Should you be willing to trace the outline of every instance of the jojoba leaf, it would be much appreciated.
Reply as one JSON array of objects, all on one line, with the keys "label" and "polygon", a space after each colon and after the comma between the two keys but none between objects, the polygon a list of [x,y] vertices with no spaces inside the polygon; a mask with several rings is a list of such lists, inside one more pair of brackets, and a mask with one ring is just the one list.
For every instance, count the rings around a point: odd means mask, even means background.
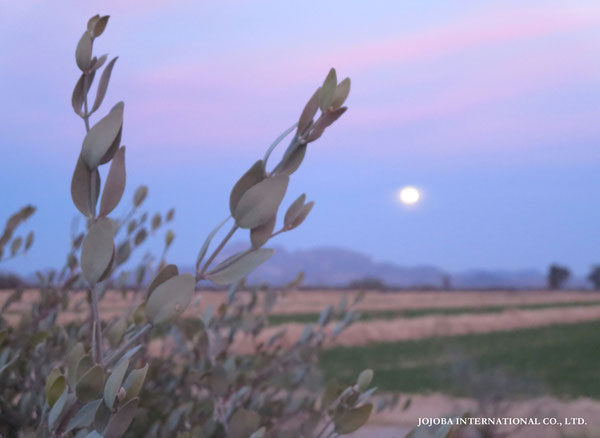
[{"label": "jojoba leaf", "polygon": [[264,180],[255,185],[245,192],[237,204],[233,215],[239,227],[249,229],[257,227],[269,221],[276,214],[280,204],[286,192],[289,181],[289,177],[283,174],[279,174]]},{"label": "jojoba leaf", "polygon": [[89,31],[85,31],[79,41],[75,52],[76,62],[81,71],[86,71],[90,65],[92,52],[92,35]]},{"label": "jojoba leaf", "polygon": [[106,382],[103,395],[104,401],[106,405],[109,409],[112,409],[116,398],[123,381],[126,372],[129,365],[129,360],[125,359],[120,361],[112,371]]},{"label": "jojoba leaf", "polygon": [[81,262],[81,268],[84,276],[90,284],[95,284],[102,276],[110,265],[112,259],[114,254],[113,229],[113,225],[111,220],[107,218],[99,218],[96,223],[92,225],[82,245]]},{"label": "jojoba leaf", "polygon": [[123,123],[123,118],[124,104],[120,101],[111,112],[94,125],[87,134],[83,142],[81,154],[84,161],[89,169],[94,169],[100,164],[105,155],[111,148],[120,131]]},{"label": "jojoba leaf", "polygon": [[195,278],[189,274],[184,274],[173,277],[158,285],[150,295],[146,304],[146,313],[149,320],[156,324],[167,321],[180,314],[187,308],[192,298],[195,288]]},{"label": "jojoba leaf", "polygon": [[263,161],[259,160],[237,181],[232,190],[230,196],[230,213],[233,215],[238,203],[244,194],[251,188],[260,182],[265,178]]},{"label": "jojoba leaf", "polygon": [[123,145],[117,152],[113,158],[103,191],[100,205],[99,216],[107,216],[119,203],[124,191],[126,182],[125,155],[125,148]]},{"label": "jojoba leaf", "polygon": [[272,256],[274,249],[262,248],[250,252],[246,252],[238,254],[224,261],[206,275],[206,278],[219,285],[230,285],[246,277],[259,266]]},{"label": "jojoba leaf", "polygon": [[331,105],[337,86],[337,78],[335,69],[331,68],[320,90],[319,95],[319,106],[322,111],[326,112]]}]

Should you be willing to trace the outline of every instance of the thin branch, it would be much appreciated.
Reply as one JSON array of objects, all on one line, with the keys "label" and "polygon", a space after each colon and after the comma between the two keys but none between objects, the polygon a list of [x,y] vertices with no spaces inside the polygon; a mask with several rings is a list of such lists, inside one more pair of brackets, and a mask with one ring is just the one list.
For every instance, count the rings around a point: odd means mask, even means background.
[{"label": "thin branch", "polygon": [[92,342],[95,346],[93,353],[94,359],[96,363],[103,364],[103,348],[102,335],[101,324],[99,314],[99,309],[98,298],[94,285],[88,289],[91,295],[92,324],[93,335],[93,342]]},{"label": "thin branch", "polygon": [[269,157],[272,152],[277,145],[288,135],[298,126],[297,122],[283,132],[271,145],[266,152],[264,157],[263,160],[263,166],[266,171],[266,165]]},{"label": "thin branch", "polygon": [[207,260],[199,274],[199,278],[202,278],[204,274],[207,270],[209,266],[224,247],[226,244],[237,230],[239,228],[237,224],[234,224],[228,233],[224,238],[219,245]]},{"label": "thin branch", "polygon": [[86,132],[90,132],[89,119],[90,114],[88,112],[88,98],[87,100],[88,89],[89,75],[88,73],[84,73],[84,82],[83,86],[84,102],[84,114],[82,117],[84,121]]},{"label": "thin branch", "polygon": [[147,323],[133,336],[107,359],[106,364],[108,366],[112,365],[115,362],[139,339],[144,335],[152,328],[152,324]]}]

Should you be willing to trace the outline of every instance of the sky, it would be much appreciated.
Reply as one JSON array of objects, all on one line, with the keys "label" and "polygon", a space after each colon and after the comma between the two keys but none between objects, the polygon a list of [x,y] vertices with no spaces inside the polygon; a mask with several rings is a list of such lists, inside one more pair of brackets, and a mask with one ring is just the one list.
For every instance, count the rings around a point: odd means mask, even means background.
[{"label": "sky", "polygon": [[[70,199],[70,181],[84,135],[83,122],[71,111],[70,96],[78,75],[73,51],[89,17],[97,13],[112,15],[105,33],[95,43],[96,54],[119,55],[101,114],[119,100],[125,100],[124,143],[127,147],[128,186],[117,215],[122,215],[139,183],[149,185],[149,212],[177,209],[174,227],[177,235],[168,259],[174,263],[192,265],[206,234],[228,213],[228,195],[234,183],[280,133],[297,120],[304,105],[332,67],[353,81],[347,111],[317,142],[310,144],[305,162],[291,180],[284,208],[303,192],[317,204],[306,222],[296,231],[279,236],[274,244],[293,249],[333,246],[360,251],[376,259],[408,266],[435,265],[453,272],[474,268],[501,269],[546,268],[550,262],[563,263],[582,275],[600,259],[600,8],[598,0],[406,1],[194,1],[190,0],[64,1],[0,0],[0,35],[3,59],[0,71],[0,221],[28,202],[39,209],[22,230],[35,229],[37,241],[28,256],[3,264],[2,268],[27,273],[41,267],[61,266],[67,250],[70,223],[78,214]],[[410,209],[395,200],[397,189],[412,184],[423,192],[422,202]]]}]

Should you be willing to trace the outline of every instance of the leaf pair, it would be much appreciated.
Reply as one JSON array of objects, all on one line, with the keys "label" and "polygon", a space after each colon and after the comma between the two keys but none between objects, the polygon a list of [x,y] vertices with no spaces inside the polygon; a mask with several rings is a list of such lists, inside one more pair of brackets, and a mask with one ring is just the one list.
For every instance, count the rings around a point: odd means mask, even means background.
[{"label": "leaf pair", "polygon": [[299,226],[306,218],[312,209],[314,205],[314,201],[305,204],[306,196],[307,195],[303,194],[295,200],[290,206],[287,211],[284,220],[284,226],[286,230],[290,230],[295,228]]},{"label": "leaf pair", "polygon": [[195,278],[189,274],[178,275],[178,268],[174,265],[168,265],[160,271],[151,283],[148,289],[149,297],[145,305],[145,309],[148,320],[154,324],[162,323],[170,320],[183,312],[187,307],[191,301],[195,288]]},{"label": "leaf pair", "polygon": [[[319,138],[327,127],[340,117],[347,109],[342,106],[349,95],[351,83],[348,77],[338,84],[336,71],[333,67],[328,74],[322,86],[317,89],[302,111],[298,124],[297,135],[309,143]],[[318,109],[321,109],[322,115],[313,126],[313,121]]]}]

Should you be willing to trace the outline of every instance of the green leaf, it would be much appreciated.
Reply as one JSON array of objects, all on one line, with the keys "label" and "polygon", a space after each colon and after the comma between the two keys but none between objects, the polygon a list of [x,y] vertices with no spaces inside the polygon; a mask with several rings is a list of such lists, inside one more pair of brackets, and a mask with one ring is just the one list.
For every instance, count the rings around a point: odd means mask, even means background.
[{"label": "green leaf", "polygon": [[289,230],[296,228],[303,223],[306,218],[312,209],[314,205],[314,201],[312,201],[302,206],[295,216],[296,217],[290,218],[290,222],[286,224],[286,228],[291,229]]},{"label": "green leaf", "polygon": [[333,309],[332,305],[327,305],[321,312],[319,317],[318,324],[323,327],[327,325],[329,323]]},{"label": "green leaf", "polygon": [[266,430],[264,426],[263,426],[252,434],[249,438],[264,438],[266,433]]},{"label": "green leaf", "polygon": [[304,158],[306,153],[307,146],[304,142],[303,144],[298,145],[290,152],[288,156],[284,156],[279,166],[278,165],[277,173],[289,175],[293,174],[297,170],[301,164]]},{"label": "green leaf", "polygon": [[289,227],[291,228],[294,221],[298,216],[302,210],[306,199],[306,195],[302,194],[292,203],[286,212],[284,219],[284,225],[287,229]]},{"label": "green leaf", "polygon": [[12,241],[10,249],[11,255],[11,256],[15,256],[18,251],[21,247],[23,241],[22,237],[17,237]]},{"label": "green leaf", "polygon": [[34,232],[32,231],[30,231],[27,236],[26,238],[25,247],[25,251],[29,250],[31,247],[34,241]]},{"label": "green leaf", "polygon": [[83,405],[75,415],[71,418],[66,427],[65,432],[68,432],[74,429],[87,428],[91,426],[94,420],[98,408],[103,399],[98,399],[87,403]]},{"label": "green leaf", "polygon": [[80,358],[77,364],[76,368],[75,377],[75,382],[81,379],[81,377],[95,365],[90,355],[87,354]]},{"label": "green leaf", "polygon": [[90,284],[95,284],[102,276],[110,265],[114,253],[113,230],[112,220],[105,218],[100,218],[91,227],[82,245],[81,262],[81,268],[84,276]]},{"label": "green leaf", "polygon": [[107,330],[107,337],[111,345],[114,346],[118,345],[121,341],[123,336],[127,329],[127,322],[124,316],[116,320]]},{"label": "green leaf", "polygon": [[94,103],[90,112],[92,113],[96,111],[100,106],[105,96],[113,69],[118,57],[115,57],[110,61],[104,69],[101,76],[99,81],[95,99]]},{"label": "green leaf", "polygon": [[262,160],[259,160],[236,182],[230,194],[230,213],[233,215],[240,200],[245,193],[251,188],[260,182],[265,178],[264,168],[264,164]]},{"label": "green leaf", "polygon": [[344,390],[343,386],[334,381],[329,381],[325,386],[321,400],[321,410],[325,410],[331,406],[338,398]]},{"label": "green leaf", "polygon": [[118,410],[111,418],[107,426],[103,436],[105,438],[121,438],[124,434],[132,421],[136,411],[139,400],[138,398],[134,398],[122,406]]},{"label": "green leaf", "polygon": [[152,218],[151,225],[152,231],[154,231],[159,228],[162,222],[162,219],[160,213],[156,213]]},{"label": "green leaf", "polygon": [[71,194],[73,202],[76,207],[84,216],[89,217],[93,215],[97,201],[97,191],[92,190],[92,182],[94,179],[94,187],[100,187],[100,177],[96,168],[91,172],[80,155],[73,174],[71,185]]},{"label": "green leaf", "polygon": [[334,109],[341,107],[345,102],[349,94],[350,90],[351,83],[349,78],[345,78],[343,81],[338,84],[336,89],[330,106]]},{"label": "green leaf", "polygon": [[135,207],[139,207],[142,204],[146,197],[148,192],[148,187],[144,185],[138,187],[134,195],[133,202]]},{"label": "green leaf", "polygon": [[84,374],[79,380],[76,385],[76,394],[78,399],[83,402],[89,402],[102,396],[104,385],[104,372],[101,366],[95,365]]},{"label": "green leaf", "polygon": [[76,62],[78,66],[82,71],[86,71],[90,65],[92,52],[92,36],[89,31],[85,31],[79,41],[75,52]]},{"label": "green leaf", "polygon": [[123,401],[124,403],[138,396],[142,388],[144,381],[146,377],[149,365],[147,363],[143,368],[137,369],[132,370],[124,381],[123,386],[126,392],[125,398]]},{"label": "green leaf", "polygon": [[357,380],[357,384],[358,388],[361,392],[367,390],[372,381],[373,377],[374,374],[372,369],[364,369],[360,374]]},{"label": "green leaf", "polygon": [[87,26],[87,30],[91,33],[93,32],[95,25],[100,18],[100,14],[96,14],[88,20]]},{"label": "green leaf", "polygon": [[145,228],[141,228],[136,234],[134,238],[134,244],[137,246],[141,245],[145,240],[146,239],[148,234]]},{"label": "green leaf", "polygon": [[299,120],[297,132],[299,136],[303,134],[311,125],[319,107],[319,99],[320,87],[314,93],[304,108]]},{"label": "green leaf", "polygon": [[147,291],[147,296],[150,296],[153,290],[159,285],[163,283],[169,279],[178,275],[179,274],[177,266],[173,264],[169,264],[159,271],[150,284]]},{"label": "green leaf", "polygon": [[149,320],[156,324],[164,322],[182,313],[187,307],[192,299],[195,288],[195,278],[189,274],[184,274],[170,278],[163,283],[158,285],[151,294],[146,304],[146,313]]},{"label": "green leaf", "polygon": [[231,217],[228,217],[224,220],[212,230],[206,238],[199,252],[196,263],[196,270],[198,271],[210,244],[215,235],[229,219]]},{"label": "green leaf", "polygon": [[335,69],[331,68],[320,90],[319,95],[319,106],[322,111],[325,112],[328,110],[332,103],[333,99],[337,86],[337,78]]},{"label": "green leaf", "polygon": [[241,408],[236,410],[230,418],[228,428],[228,438],[246,438],[259,428],[260,418],[256,412]]},{"label": "green leaf", "polygon": [[110,112],[95,125],[90,130],[87,134],[83,142],[81,154],[84,161],[89,169],[94,169],[100,164],[118,136],[123,124],[123,118],[124,106],[123,102],[119,102]]},{"label": "green leaf", "polygon": [[206,278],[218,285],[228,285],[236,282],[247,276],[259,266],[272,256],[274,249],[262,248],[253,251],[240,253],[224,261],[207,274]]},{"label": "green leaf", "polygon": [[70,397],[68,391],[65,390],[56,401],[53,405],[48,415],[48,429],[53,430],[55,425],[57,421],[66,410],[68,403]]},{"label": "green leaf", "polygon": [[131,254],[131,246],[129,240],[125,240],[117,247],[116,252],[115,258],[117,266],[122,264],[128,260]]},{"label": "green leaf", "polygon": [[83,108],[84,94],[85,96],[84,90],[84,86],[85,74],[82,74],[76,84],[73,91],[71,101],[74,112],[80,116],[84,116]]},{"label": "green leaf", "polygon": [[264,180],[247,190],[240,199],[235,209],[233,216],[240,227],[249,229],[257,227],[269,221],[276,214],[280,204],[286,192],[289,181],[288,175],[279,174]]},{"label": "green leaf", "polygon": [[268,241],[272,234],[276,223],[276,216],[273,216],[269,221],[264,224],[252,229],[250,232],[250,237],[253,248],[259,248],[265,244]]},{"label": "green leaf", "polygon": [[67,355],[67,361],[66,359],[67,367],[67,379],[70,386],[73,387],[78,379],[77,372],[77,368],[80,360],[84,357],[85,353],[84,349],[83,344],[79,342],[73,346]]},{"label": "green leaf", "polygon": [[175,233],[171,230],[168,230],[165,235],[165,247],[168,248],[170,247],[175,237]]},{"label": "green leaf", "polygon": [[45,389],[46,400],[51,408],[63,392],[67,386],[66,379],[61,374],[59,368],[54,368],[48,376],[46,380]]},{"label": "green leaf", "polygon": [[335,431],[340,435],[352,433],[364,425],[368,420],[372,410],[373,405],[369,403],[357,408],[349,409],[334,417]]},{"label": "green leaf", "polygon": [[125,157],[125,146],[119,148],[112,161],[108,175],[105,183],[102,195],[99,214],[101,216],[107,216],[119,203],[124,192],[126,180]]},{"label": "green leaf", "polygon": [[348,107],[341,107],[331,112],[327,112],[323,118],[322,118],[315,124],[307,138],[306,141],[308,143],[312,142],[318,139],[322,135],[326,128],[336,121],[340,117],[344,114]]},{"label": "green leaf", "polygon": [[129,365],[129,360],[125,359],[120,361],[112,371],[111,375],[107,379],[104,389],[104,401],[106,405],[109,409],[113,409],[114,402],[120,389],[123,382],[124,377]]},{"label": "green leaf", "polygon": [[104,16],[103,16],[97,20],[94,24],[93,31],[93,36],[95,37],[99,37],[104,31],[106,27],[109,17],[108,15]]},{"label": "green leaf", "polygon": [[91,64],[90,69],[91,73],[96,71],[103,66],[107,58],[107,57],[106,53],[99,58],[94,57]]}]

